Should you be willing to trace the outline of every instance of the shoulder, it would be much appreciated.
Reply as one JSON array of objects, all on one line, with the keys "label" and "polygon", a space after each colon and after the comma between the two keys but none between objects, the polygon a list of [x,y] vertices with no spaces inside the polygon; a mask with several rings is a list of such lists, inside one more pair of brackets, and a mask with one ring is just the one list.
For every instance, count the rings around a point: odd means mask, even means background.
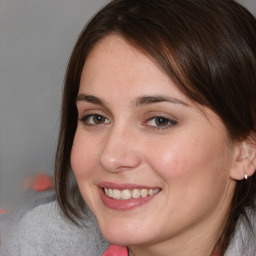
[{"label": "shoulder", "polygon": [[108,246],[108,244],[102,237],[94,217],[88,209],[88,213],[85,218],[83,226],[77,226],[64,217],[58,205],[53,191],[36,192],[30,191],[26,196],[24,201],[17,208],[14,213],[11,213],[8,219],[8,224],[3,232],[2,245],[2,256],[18,256],[16,255],[25,256],[35,255],[42,256],[59,255],[63,256],[74,255],[81,256],[79,255],[97,256],[104,252]]},{"label": "shoulder", "polygon": [[241,216],[237,224],[233,238],[225,254],[225,256],[243,255],[244,256],[255,256],[256,254],[256,209],[247,209],[247,216]]}]

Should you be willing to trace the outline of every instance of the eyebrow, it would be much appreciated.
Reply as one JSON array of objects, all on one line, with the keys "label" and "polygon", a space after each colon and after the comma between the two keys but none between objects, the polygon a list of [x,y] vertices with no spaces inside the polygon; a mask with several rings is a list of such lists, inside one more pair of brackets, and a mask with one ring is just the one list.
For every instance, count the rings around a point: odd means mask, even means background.
[{"label": "eyebrow", "polygon": [[136,98],[134,102],[133,101],[133,105],[137,107],[137,106],[146,105],[163,102],[166,102],[176,104],[180,104],[185,106],[189,106],[188,104],[179,99],[172,97],[160,95],[155,95],[157,96],[145,96]]},{"label": "eyebrow", "polygon": [[[166,102],[174,104],[179,104],[185,106],[189,106],[188,104],[181,100],[176,98],[167,96],[160,95],[156,95],[154,96],[145,96],[134,98],[136,99],[132,101],[132,106],[135,107],[152,104],[163,102]],[[80,94],[76,97],[76,103],[80,101],[84,101],[90,103],[102,106],[103,107],[107,107],[108,104],[104,101],[104,100],[92,95]]]},{"label": "eyebrow", "polygon": [[107,104],[104,101],[104,100],[94,96],[93,95],[79,94],[76,98],[76,103],[80,101],[84,101],[89,103],[96,104],[101,106],[106,107]]}]

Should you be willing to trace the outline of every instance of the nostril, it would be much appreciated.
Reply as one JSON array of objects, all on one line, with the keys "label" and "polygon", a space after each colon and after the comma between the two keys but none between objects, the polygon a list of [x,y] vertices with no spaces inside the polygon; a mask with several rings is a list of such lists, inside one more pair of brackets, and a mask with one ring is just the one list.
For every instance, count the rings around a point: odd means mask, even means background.
[{"label": "nostril", "polygon": [[139,151],[136,146],[135,140],[135,136],[131,136],[131,131],[127,133],[127,127],[121,127],[117,125],[112,128],[107,137],[103,142],[101,151],[99,156],[99,160],[101,167],[107,171],[114,172],[118,172],[132,169],[138,166],[140,162],[140,158]]},{"label": "nostril", "polygon": [[103,152],[100,157],[100,165],[106,170],[112,172],[118,172],[123,171],[130,170],[136,167],[140,164],[140,158],[138,154],[135,152],[121,149],[114,152],[112,151]]}]

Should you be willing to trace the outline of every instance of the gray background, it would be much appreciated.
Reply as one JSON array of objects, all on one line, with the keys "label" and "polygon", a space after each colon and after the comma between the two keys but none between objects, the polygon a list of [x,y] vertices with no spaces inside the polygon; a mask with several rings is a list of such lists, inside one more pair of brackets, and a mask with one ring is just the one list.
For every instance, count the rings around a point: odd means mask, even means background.
[{"label": "gray background", "polygon": [[[107,0],[0,0],[0,208],[8,209],[15,204],[24,190],[22,186],[26,177],[42,172],[53,174],[55,150],[57,142],[59,117],[63,79],[67,62],[73,46],[79,33],[87,21],[99,8],[109,1]],[[256,14],[256,0],[240,0],[252,13]]]}]

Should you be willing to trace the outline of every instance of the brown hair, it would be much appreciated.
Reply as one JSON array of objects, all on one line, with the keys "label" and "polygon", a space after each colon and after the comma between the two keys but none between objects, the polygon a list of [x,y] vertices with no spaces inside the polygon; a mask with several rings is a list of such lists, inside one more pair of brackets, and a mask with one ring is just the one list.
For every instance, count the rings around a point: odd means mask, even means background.
[{"label": "brown hair", "polygon": [[[80,217],[79,212],[83,205],[83,200],[79,194],[77,184],[71,190],[70,178],[71,171],[70,158],[72,145],[76,129],[78,116],[75,101],[79,88],[81,73],[85,62],[88,55],[97,42],[111,33],[118,34],[139,50],[148,56],[173,80],[181,91],[192,100],[210,108],[218,114],[227,128],[231,139],[236,141],[247,137],[251,132],[255,132],[256,120],[256,20],[247,10],[233,0],[114,0],[97,13],[81,33],[75,46],[67,68],[63,98],[60,132],[56,158],[56,188],[58,200],[65,214],[73,221]],[[226,226],[218,242],[219,249],[223,254],[230,241],[237,221],[241,214],[245,214],[245,207],[254,205],[256,195],[255,174],[246,181],[238,181],[233,198]]]}]

